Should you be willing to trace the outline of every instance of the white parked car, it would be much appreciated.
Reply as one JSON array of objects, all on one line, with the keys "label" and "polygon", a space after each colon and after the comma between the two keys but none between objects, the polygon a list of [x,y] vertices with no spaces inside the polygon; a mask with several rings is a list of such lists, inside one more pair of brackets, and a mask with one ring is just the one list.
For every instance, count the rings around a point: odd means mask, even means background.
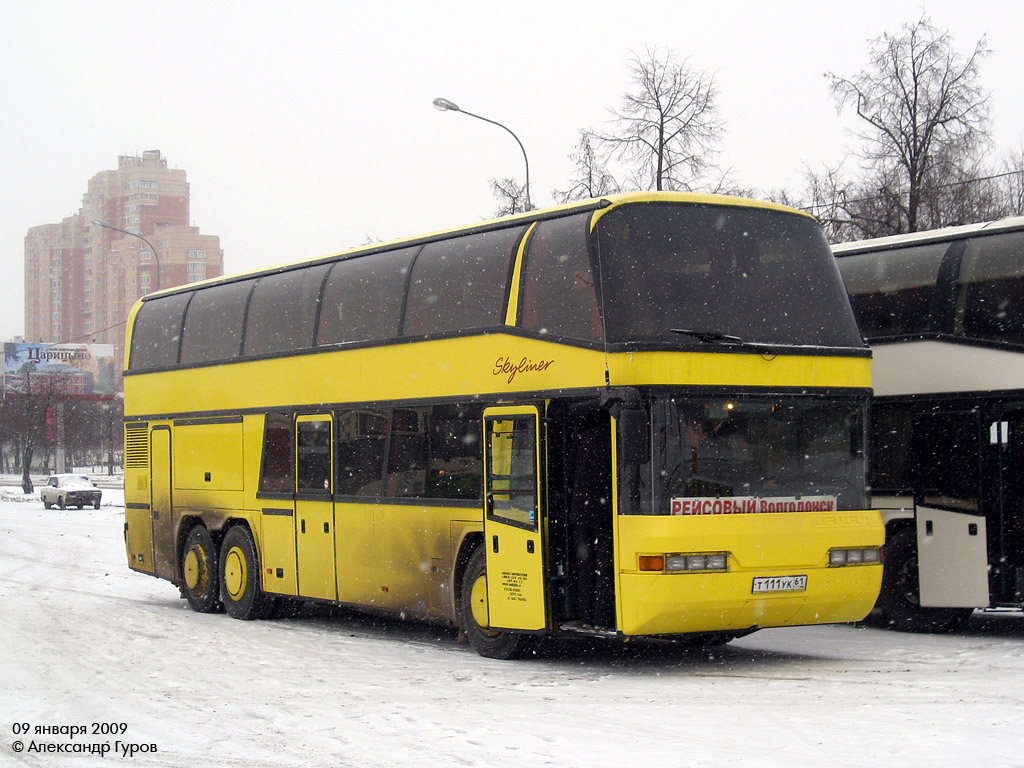
[{"label": "white parked car", "polygon": [[57,474],[49,477],[46,485],[40,488],[40,494],[44,507],[48,509],[55,505],[63,509],[69,506],[74,506],[82,508],[90,503],[96,510],[100,508],[102,492],[92,482],[87,476],[71,474]]}]

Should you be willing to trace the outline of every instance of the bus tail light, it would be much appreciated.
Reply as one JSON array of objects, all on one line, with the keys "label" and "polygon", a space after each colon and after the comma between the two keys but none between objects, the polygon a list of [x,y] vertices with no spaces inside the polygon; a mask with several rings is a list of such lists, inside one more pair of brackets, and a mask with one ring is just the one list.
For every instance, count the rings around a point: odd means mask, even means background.
[{"label": "bus tail light", "polygon": [[839,567],[853,565],[873,565],[882,563],[882,547],[864,547],[862,548],[853,548],[833,549],[829,551],[829,567]]}]

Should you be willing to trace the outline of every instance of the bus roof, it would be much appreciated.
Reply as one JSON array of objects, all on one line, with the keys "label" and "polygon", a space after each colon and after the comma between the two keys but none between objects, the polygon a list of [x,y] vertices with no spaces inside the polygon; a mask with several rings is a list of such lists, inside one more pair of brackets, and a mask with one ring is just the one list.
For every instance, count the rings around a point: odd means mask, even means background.
[{"label": "bus roof", "polygon": [[727,195],[683,192],[628,192],[589,199],[433,232],[345,250],[310,259],[302,259],[273,266],[182,285],[147,294],[140,298],[140,302],[167,295],[242,279],[288,271],[294,269],[398,248],[424,244],[443,239],[571,215],[577,213],[612,208],[624,204],[650,202],[674,202],[701,205],[715,205],[766,209],[813,218],[807,212],[777,203]]},{"label": "bus roof", "polygon": [[994,221],[942,228],[938,229],[836,244],[831,247],[835,256],[846,256],[864,252],[885,250],[916,243],[940,242],[946,240],[964,239],[981,235],[1024,229],[1024,216],[1014,216]]}]

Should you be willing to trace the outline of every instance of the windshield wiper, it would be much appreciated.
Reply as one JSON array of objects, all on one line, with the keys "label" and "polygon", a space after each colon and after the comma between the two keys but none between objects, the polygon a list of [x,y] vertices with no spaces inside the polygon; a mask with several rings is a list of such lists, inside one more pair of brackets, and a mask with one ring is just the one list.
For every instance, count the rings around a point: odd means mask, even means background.
[{"label": "windshield wiper", "polygon": [[727,334],[689,329],[681,329],[671,328],[669,332],[696,338],[705,343],[739,346],[763,353],[774,353],[778,350],[783,348],[778,345],[747,341],[738,336]]},{"label": "windshield wiper", "polygon": [[694,337],[705,343],[713,343],[736,344],[743,345],[745,343],[741,337],[725,334],[715,332],[701,331],[689,329],[678,329],[674,328],[669,330],[673,333]]}]

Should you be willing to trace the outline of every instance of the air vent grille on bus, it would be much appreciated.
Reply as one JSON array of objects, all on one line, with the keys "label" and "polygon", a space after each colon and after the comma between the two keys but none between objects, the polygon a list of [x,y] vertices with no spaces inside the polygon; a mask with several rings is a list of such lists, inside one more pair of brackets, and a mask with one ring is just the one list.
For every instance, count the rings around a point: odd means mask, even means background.
[{"label": "air vent grille on bus", "polygon": [[125,447],[124,458],[125,468],[136,469],[147,469],[149,465],[149,454],[148,427],[141,428],[127,428],[125,432]]}]

